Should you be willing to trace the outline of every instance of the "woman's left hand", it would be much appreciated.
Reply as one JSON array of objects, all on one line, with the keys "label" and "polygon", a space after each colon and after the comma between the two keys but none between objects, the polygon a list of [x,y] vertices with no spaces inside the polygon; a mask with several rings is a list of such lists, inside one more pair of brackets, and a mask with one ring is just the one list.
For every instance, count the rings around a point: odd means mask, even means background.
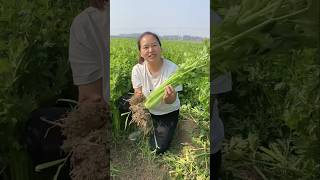
[{"label": "woman's left hand", "polygon": [[173,104],[171,103],[175,102],[176,98],[176,92],[174,88],[170,85],[169,85],[165,87],[165,90],[163,99],[166,104]]}]

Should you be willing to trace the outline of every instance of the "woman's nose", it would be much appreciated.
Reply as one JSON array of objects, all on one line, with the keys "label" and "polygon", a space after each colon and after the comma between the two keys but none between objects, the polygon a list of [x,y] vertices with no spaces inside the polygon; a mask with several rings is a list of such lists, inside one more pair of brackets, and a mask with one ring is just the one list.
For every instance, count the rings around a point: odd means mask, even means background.
[{"label": "woman's nose", "polygon": [[152,46],[148,47],[148,52],[152,52],[153,50]]}]

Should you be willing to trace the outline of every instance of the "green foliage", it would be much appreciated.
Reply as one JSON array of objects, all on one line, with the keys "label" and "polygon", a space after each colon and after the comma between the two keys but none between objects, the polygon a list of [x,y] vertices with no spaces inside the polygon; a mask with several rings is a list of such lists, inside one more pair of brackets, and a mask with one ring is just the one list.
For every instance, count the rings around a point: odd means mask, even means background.
[{"label": "green foliage", "polygon": [[[234,3],[230,8],[222,7],[214,10],[224,18],[222,24],[218,26],[212,26],[211,28],[214,38],[212,38],[212,54],[216,60],[211,63],[211,69],[215,71],[216,75],[232,70],[237,70],[238,66],[232,62],[236,61],[243,64],[252,61],[265,54],[271,53],[275,54],[286,53],[288,49],[317,48],[318,36],[315,32],[319,32],[319,21],[317,21],[318,11],[315,7],[319,7],[318,1],[308,1],[298,0],[291,2],[295,5],[295,9],[291,8],[290,1],[268,1],[259,2],[250,0],[246,0],[241,3]],[[244,16],[251,16],[256,13],[260,13],[256,17],[250,18],[244,22]],[[266,4],[270,6],[278,5],[265,11]],[[243,6],[246,4],[256,4],[256,6]],[[221,2],[219,6],[225,6]]]},{"label": "green foliage", "polygon": [[174,179],[199,179],[203,180],[206,179],[210,179],[209,169],[210,167],[209,162],[210,156],[209,129],[209,123],[210,125],[209,116],[209,111],[204,111],[198,107],[192,107],[189,103],[188,105],[184,105],[180,108],[182,119],[189,119],[194,121],[197,125],[197,130],[198,128],[200,132],[192,134],[192,145],[183,145],[181,153],[177,155],[176,153],[170,151],[164,154],[161,161],[168,166],[170,170],[169,172],[170,176]]},{"label": "green foliage", "polygon": [[[134,65],[138,63],[139,54],[135,39],[116,39],[112,38],[110,45],[111,49],[110,54],[111,63],[110,64],[110,88],[112,105],[114,110],[116,110],[117,99],[131,90],[133,94],[131,82],[131,72]],[[199,106],[203,110],[209,110],[209,105],[208,101],[209,93],[209,69],[207,66],[190,73],[187,77],[191,80],[183,83],[183,92],[178,95],[182,104],[190,104],[194,107]],[[162,43],[163,52],[163,56],[177,64],[182,64],[187,61],[199,60],[209,62],[208,50],[208,44],[195,42],[168,41],[164,40]],[[117,112],[113,111],[113,126],[115,133],[119,133],[120,129],[124,129],[124,124],[118,116]],[[199,77],[200,81],[197,80]]]},{"label": "green foliage", "polygon": [[[77,97],[76,90],[72,82],[70,67],[68,63],[68,53],[69,31],[72,20],[88,3],[82,1],[38,0],[34,1],[26,0],[19,0],[9,1],[1,0],[0,17],[0,79],[1,83],[0,88],[0,123],[1,141],[0,152],[1,156],[6,157],[5,162],[8,170],[2,172],[10,172],[5,176],[14,179],[27,179],[32,177],[27,174],[28,168],[22,166],[28,166],[28,159],[22,155],[26,156],[24,144],[19,141],[22,139],[21,134],[25,129],[25,123],[30,113],[35,109],[41,106],[50,106],[55,104],[58,98],[74,99]],[[20,161],[26,163],[19,165]]]},{"label": "green foliage", "polygon": [[253,178],[274,179],[316,179],[316,175],[317,167],[314,161],[304,158],[297,147],[293,145],[293,140],[289,138],[287,139],[277,139],[266,147],[262,146],[260,139],[256,134],[250,134],[245,138],[237,136],[232,137],[229,142],[224,145],[224,153],[226,178],[231,179],[249,179]]},{"label": "green foliage", "polygon": [[[181,153],[167,153],[159,160],[169,168],[170,177],[177,179],[183,179],[187,178],[194,179],[209,179],[209,95],[209,67],[205,66],[194,71],[195,72],[188,73],[184,79],[188,79],[183,84],[183,92],[179,93],[179,98],[181,102],[180,115],[184,118],[192,120],[196,122],[197,126],[200,130],[199,134],[194,135],[193,142],[194,146],[185,146]],[[113,132],[116,136],[122,134],[126,134],[123,132],[125,125],[125,117],[121,119],[118,115],[116,104],[117,99],[132,89],[131,80],[131,72],[134,65],[138,63],[138,50],[135,39],[111,39],[111,63],[110,85],[111,93],[111,104],[113,108]],[[171,41],[162,40],[163,57],[171,60],[178,65],[184,64],[186,62],[193,62],[196,60],[198,65],[209,63],[208,42],[199,42]],[[144,152],[147,158],[153,157],[150,152],[148,147]]]},{"label": "green foliage", "polygon": [[164,94],[165,87],[168,85],[173,85],[171,86],[176,87],[179,85],[189,81],[193,78],[198,78],[203,76],[207,78],[209,73],[201,75],[202,74],[195,74],[195,72],[194,71],[208,66],[209,62],[209,55],[205,46],[204,49],[201,51],[196,59],[187,57],[185,57],[186,61],[181,64],[178,65],[179,67],[175,73],[173,74],[165,81],[162,84],[149,94],[144,104],[147,109],[149,109],[160,103]]},{"label": "green foliage", "polygon": [[[320,93],[319,71],[320,67],[318,51],[319,41],[319,12],[319,1],[310,0],[276,1],[270,0],[262,1],[243,0],[239,1],[215,1],[214,10],[223,17],[222,23],[212,27],[213,36],[211,53],[214,60],[211,64],[211,79],[225,72],[231,71],[233,75],[233,91],[220,99],[220,107],[225,124],[227,138],[224,151],[225,159],[225,177],[245,178],[249,171],[254,171],[253,177],[265,179],[314,179],[319,168],[319,158],[316,152],[320,149],[319,145]],[[250,149],[247,144],[250,139],[242,140],[249,134],[254,134],[259,145],[257,150]],[[235,153],[238,161],[234,162],[228,157]],[[233,150],[233,144],[239,144]],[[257,154],[251,158],[250,154]]]}]

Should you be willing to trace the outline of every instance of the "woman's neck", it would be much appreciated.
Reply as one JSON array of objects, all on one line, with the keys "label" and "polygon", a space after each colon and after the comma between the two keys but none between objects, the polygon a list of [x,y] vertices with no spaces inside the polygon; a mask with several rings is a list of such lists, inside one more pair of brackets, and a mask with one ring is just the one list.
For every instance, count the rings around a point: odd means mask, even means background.
[{"label": "woman's neck", "polygon": [[151,75],[155,75],[160,72],[161,69],[164,61],[163,60],[161,57],[160,60],[155,61],[151,62],[148,62],[147,64],[149,71],[151,74]]}]

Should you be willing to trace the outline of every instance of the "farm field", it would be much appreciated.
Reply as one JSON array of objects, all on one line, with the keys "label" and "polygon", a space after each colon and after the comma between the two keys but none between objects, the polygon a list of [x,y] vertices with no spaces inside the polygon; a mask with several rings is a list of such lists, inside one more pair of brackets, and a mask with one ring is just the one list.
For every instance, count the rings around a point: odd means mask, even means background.
[{"label": "farm field", "polygon": [[[174,139],[168,152],[162,156],[155,156],[148,148],[147,141],[148,137],[142,137],[136,142],[127,141],[129,133],[135,129],[134,124],[126,126],[126,116],[119,116],[120,112],[117,111],[117,107],[118,99],[129,92],[133,92],[131,88],[131,72],[132,68],[138,61],[138,52],[136,39],[127,39],[111,38],[110,65],[110,86],[111,102],[113,113],[112,123],[113,127],[113,147],[111,150],[111,173],[114,179],[126,179],[129,177],[135,177],[135,179],[165,179],[169,178],[180,179],[209,179],[209,98],[210,94],[209,87],[209,65],[190,73],[190,81],[183,83],[183,92],[179,96],[182,106],[180,110],[180,117],[177,130]],[[162,43],[163,54],[164,58],[170,59],[178,65],[189,59],[196,61],[202,61],[209,64],[208,41],[203,42],[171,41],[163,40]]]},{"label": "farm field", "polygon": [[[293,179],[310,180],[320,179],[320,143],[320,68],[319,45],[319,0],[265,0],[261,1],[251,0],[211,0],[211,7],[221,18],[221,26],[211,23],[212,29],[211,48],[209,52],[209,42],[163,41],[163,56],[179,64],[188,59],[202,61],[208,64],[210,52],[210,71],[208,66],[189,74],[191,80],[183,84],[184,92],[179,95],[182,105],[178,127],[169,152],[159,158],[149,151],[146,136],[135,142],[128,141],[128,135],[136,129],[135,125],[126,123],[126,116],[120,116],[117,106],[120,97],[131,92],[130,76],[132,67],[137,63],[138,53],[135,39],[111,39],[110,87],[112,114],[112,125],[111,174],[113,179],[127,179],[131,177],[138,179],[155,179],[159,177],[163,179],[209,179],[209,101],[217,98],[219,102],[219,112],[224,124],[225,134],[222,150],[222,179],[239,180]],[[51,168],[47,171],[36,173],[26,150],[26,144],[23,133],[31,112],[40,107],[62,106],[70,109],[70,104],[57,102],[58,99],[77,99],[77,88],[73,85],[70,66],[68,62],[68,49],[69,29],[73,18],[87,6],[86,1],[18,0],[8,1],[0,0],[0,118],[0,179],[9,180],[42,180],[51,179],[56,172],[57,166]],[[212,97],[209,93],[209,71],[211,80],[227,72],[232,74],[232,91]]]},{"label": "farm field", "polygon": [[[25,1],[1,1],[2,6],[0,10],[1,14],[0,65],[0,78],[1,82],[0,89],[0,138],[1,142],[0,151],[0,179],[15,179],[19,180],[38,179],[50,179],[57,172],[57,166],[36,174],[34,170],[35,164],[31,163],[26,146],[23,133],[31,112],[36,109],[42,107],[61,106],[70,108],[70,104],[57,102],[58,99],[64,99],[77,100],[77,87],[73,85],[70,66],[68,62],[68,51],[69,29],[73,18],[86,7],[86,3],[82,1],[68,1],[67,5],[64,1],[47,1],[37,0],[32,3]],[[120,148],[119,154],[114,155],[129,158],[127,149],[131,151],[130,147],[136,148],[133,153],[141,154],[135,158],[156,168],[164,164],[169,165],[160,169],[164,176],[178,177],[183,178],[184,176],[208,178],[209,160],[209,144],[208,140],[209,116],[208,104],[209,100],[209,89],[208,68],[202,72],[198,71],[193,80],[185,84],[184,89],[189,93],[181,94],[180,99],[186,106],[181,109],[181,130],[176,133],[175,141],[170,154],[166,155],[162,162],[152,156],[143,141],[138,145],[127,142],[127,136],[134,128],[130,126],[124,131],[125,122],[118,120],[113,122],[114,142],[114,149]],[[111,69],[117,73],[111,74],[111,97],[113,101],[130,90],[130,71],[137,57],[136,41],[132,41],[126,45],[125,40],[119,40],[118,44],[112,41],[111,52],[119,51],[116,64],[111,63]],[[204,47],[208,48],[208,44],[188,42],[184,43],[178,42],[164,42],[165,56],[178,63],[182,62],[187,57],[195,60]],[[112,167],[112,174],[126,173],[121,167],[128,162],[120,158],[118,163]],[[193,143],[193,146],[185,146],[180,143]],[[208,61],[208,51],[202,55]],[[137,176],[141,175],[145,171],[137,171]],[[116,57],[111,53],[111,59]],[[188,125],[193,128],[183,128]],[[190,132],[183,132],[186,130],[193,130]],[[120,114],[113,112],[115,116]],[[195,75],[190,73],[190,77]]]},{"label": "farm field", "polygon": [[52,179],[58,167],[54,167],[46,171],[37,173],[33,170],[35,165],[31,161],[30,154],[27,153],[26,136],[26,124],[30,117],[31,112],[38,108],[58,106],[63,105],[57,102],[59,98],[77,100],[77,89],[73,84],[68,56],[69,28],[74,17],[88,5],[85,1],[67,1],[35,0],[36,1],[21,0],[7,1],[1,0],[0,17],[0,116],[0,179],[9,180],[9,179],[22,180]]},{"label": "farm field", "polygon": [[214,11],[218,17],[215,22],[211,22],[211,33],[213,37],[211,41],[211,78],[213,79],[227,72],[232,73],[232,91],[215,96],[219,100],[220,115],[224,123],[225,133],[222,150],[222,179],[275,179],[280,180],[295,179],[310,180],[319,179],[320,165],[319,153],[320,147],[320,130],[319,126],[320,114],[320,76],[319,41],[319,0],[309,0],[277,1],[273,0],[259,1],[250,0],[228,1],[211,0],[211,6],[212,16]]}]

